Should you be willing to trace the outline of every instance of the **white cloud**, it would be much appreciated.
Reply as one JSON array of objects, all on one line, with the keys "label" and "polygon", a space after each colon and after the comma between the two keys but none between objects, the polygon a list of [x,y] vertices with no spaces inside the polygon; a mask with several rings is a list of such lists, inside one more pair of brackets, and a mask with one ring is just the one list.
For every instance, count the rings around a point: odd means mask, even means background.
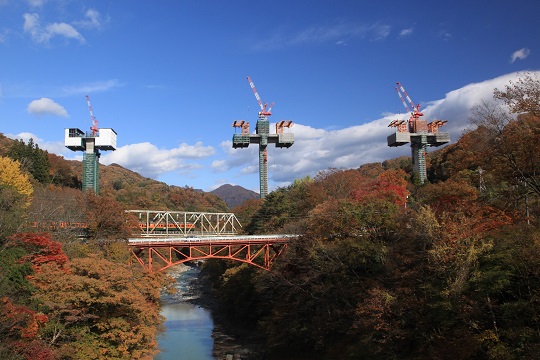
[{"label": "white cloud", "polygon": [[224,160],[214,160],[211,165],[211,168],[215,171],[221,172],[226,171],[229,169],[229,164]]},{"label": "white cloud", "polygon": [[[306,124],[298,123],[285,131],[294,133],[296,143],[290,148],[279,149],[272,145],[268,145],[269,187],[284,186],[307,175],[315,176],[319,171],[334,167],[346,169],[356,168],[365,163],[379,162],[405,155],[410,157],[410,145],[393,148],[388,147],[386,138],[395,131],[387,126],[392,119],[405,118],[407,114],[386,114],[380,118],[367,123],[342,129],[327,129],[315,128]],[[102,164],[117,163],[142,175],[156,179],[167,174],[188,173],[197,168],[202,168],[204,162],[211,162],[207,170],[223,174],[220,178],[230,177],[229,182],[243,183],[238,179],[244,176],[257,178],[258,168],[258,146],[253,144],[244,149],[233,149],[231,140],[220,142],[223,156],[209,158],[216,154],[213,146],[205,146],[199,142],[192,145],[184,143],[173,149],[160,149],[148,142],[122,146],[114,152],[105,152],[101,159]],[[459,89],[448,92],[443,98],[431,101],[421,106],[427,120],[443,119],[449,121],[440,131],[450,132],[451,142],[456,142],[465,128],[469,127],[469,117],[474,106],[493,99],[492,95],[495,88],[503,89],[511,80],[515,80],[522,74],[511,73],[484,82],[468,84]],[[50,143],[43,145],[33,137],[40,147],[59,154],[71,153],[60,143]]]},{"label": "white cloud", "polygon": [[10,32],[11,31],[7,29],[3,29],[0,33],[0,43],[6,43],[8,36]]},{"label": "white cloud", "polygon": [[[268,153],[269,179],[272,184],[286,185],[299,178],[316,175],[319,171],[334,167],[343,169],[356,168],[365,163],[379,162],[405,155],[410,156],[410,146],[388,147],[386,138],[396,130],[388,127],[389,121],[407,116],[403,114],[388,114],[382,118],[360,125],[338,130],[317,129],[303,124],[296,124],[292,128],[295,138],[293,147],[281,149],[268,145]],[[430,102],[421,108],[427,120],[443,119],[449,122],[440,131],[450,132],[451,142],[457,141],[465,128],[469,127],[469,118],[472,108],[484,101],[493,100],[493,92],[495,88],[503,89],[510,81],[519,77],[519,73],[513,73],[479,83],[470,84],[446,94],[445,98]],[[214,161],[213,170],[224,171],[239,168],[242,174],[256,174],[258,170],[257,144],[246,149],[232,149],[231,142],[227,141],[220,144],[227,155],[227,159]]]},{"label": "white cloud", "polygon": [[384,24],[377,23],[377,24],[372,25],[368,30],[368,35],[370,38],[370,40],[375,40],[377,41],[386,39],[390,33],[391,27],[391,26]]},{"label": "white cloud", "polygon": [[93,9],[88,9],[85,14],[85,19],[83,20],[74,22],[74,25],[80,26],[80,27],[88,29],[101,29],[103,25],[104,21],[101,15],[97,10]]},{"label": "white cloud", "polygon": [[351,39],[356,38],[372,40],[383,40],[389,35],[391,27],[388,25],[380,23],[366,24],[358,24],[342,23],[337,25],[327,26],[314,26],[295,32],[283,28],[279,29],[270,37],[257,42],[253,50],[269,50],[308,44],[319,44],[331,42],[341,45],[348,44],[347,39]]},{"label": "white cloud", "polygon": [[46,26],[46,32],[47,40],[55,36],[63,36],[67,38],[76,39],[82,43],[86,42],[85,41],[81,34],[72,26],[66,23],[53,23]]},{"label": "white cloud", "polygon": [[399,36],[400,37],[406,37],[412,35],[413,31],[413,28],[406,28],[408,29],[404,29],[400,31]]},{"label": "white cloud", "polygon": [[39,15],[35,13],[33,14],[25,13],[23,16],[24,20],[23,29],[26,32],[30,33],[33,37],[37,37],[39,32],[42,30],[40,30],[39,21]]},{"label": "white cloud", "polygon": [[66,95],[71,95],[88,94],[96,92],[100,92],[107,91],[114,88],[120,87],[123,85],[116,79],[109,79],[111,80],[98,81],[90,83],[77,85],[69,86],[62,88],[62,92]]},{"label": "white cloud", "polygon": [[439,33],[439,37],[443,39],[444,41],[448,41],[452,39],[453,37],[453,35],[449,32],[445,30],[441,30]]},{"label": "white cloud", "polygon": [[185,171],[196,168],[201,167],[199,164],[188,162],[190,160],[200,160],[213,155],[215,151],[213,147],[209,146],[204,146],[200,141],[194,145],[182,144],[178,147],[173,149],[159,149],[154,145],[147,142],[121,146],[116,151],[105,154],[102,158],[102,163],[107,164],[116,163],[131,170],[135,171],[144,176],[156,179],[160,175],[168,172],[179,171]]},{"label": "white cloud", "polygon": [[7,95],[9,93],[10,98],[20,98],[24,99],[31,98],[38,98],[42,96],[46,93],[49,98],[63,98],[76,96],[76,97],[88,95],[95,93],[110,91],[124,86],[124,84],[117,79],[108,79],[110,80],[105,80],[83,83],[76,83],[64,85],[58,85],[43,83],[35,83],[31,81],[5,82],[0,82],[0,88],[3,88],[3,93]]},{"label": "white cloud", "polygon": [[23,29],[25,33],[29,33],[35,43],[48,44],[51,39],[55,37],[63,37],[77,40],[81,43],[85,43],[84,37],[72,26],[66,23],[52,23],[42,27],[39,20],[39,14],[35,13],[25,13],[23,16],[24,20]]},{"label": "white cloud", "polygon": [[43,6],[44,5],[46,1],[44,0],[27,0],[28,4],[32,7],[38,8]]},{"label": "white cloud", "polygon": [[514,63],[517,60],[523,60],[528,57],[528,56],[530,53],[530,49],[526,48],[522,48],[516,51],[512,54],[510,63]]},{"label": "white cloud", "polygon": [[41,138],[37,135],[29,132],[23,132],[15,135],[11,134],[4,134],[9,138],[17,140],[22,139],[26,144],[31,139],[33,139],[33,142],[39,146],[43,150],[45,150],[51,153],[60,155],[73,153],[66,148],[63,142],[53,141],[47,141]]},{"label": "white cloud", "polygon": [[48,98],[42,98],[38,100],[34,100],[28,105],[27,110],[29,113],[40,116],[43,115],[52,115],[64,117],[68,117],[68,114],[65,108],[52,100]]},{"label": "white cloud", "polygon": [[149,85],[144,86],[148,89],[156,90],[157,89],[165,89],[166,87],[165,85],[161,84],[147,84]]}]

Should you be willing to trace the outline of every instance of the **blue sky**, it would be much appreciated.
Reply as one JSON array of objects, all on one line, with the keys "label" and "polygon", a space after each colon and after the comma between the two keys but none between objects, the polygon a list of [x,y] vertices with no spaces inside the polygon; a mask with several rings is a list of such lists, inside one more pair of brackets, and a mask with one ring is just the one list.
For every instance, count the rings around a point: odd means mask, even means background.
[{"label": "blue sky", "polygon": [[388,148],[385,138],[393,132],[387,125],[391,119],[407,117],[393,86],[400,80],[415,103],[421,103],[427,118],[446,118],[453,142],[467,125],[470,109],[524,71],[540,71],[539,1],[406,1],[314,0],[308,1],[128,0],[0,0],[0,132],[12,138],[33,138],[42,148],[70,159],[81,159],[82,155],[64,148],[64,128],[77,127],[86,131],[92,125],[85,98],[88,94],[100,128],[113,128],[118,134],[118,150],[102,153],[101,164],[116,163],[167,184],[198,188],[208,191],[228,182],[258,191],[257,146],[232,150],[233,120],[248,120],[255,129],[258,105],[245,76],[251,76],[264,102],[275,102],[270,121],[293,120],[294,145],[288,149],[269,148],[269,180],[270,190],[331,167],[356,168],[362,164],[410,154],[410,147]]}]

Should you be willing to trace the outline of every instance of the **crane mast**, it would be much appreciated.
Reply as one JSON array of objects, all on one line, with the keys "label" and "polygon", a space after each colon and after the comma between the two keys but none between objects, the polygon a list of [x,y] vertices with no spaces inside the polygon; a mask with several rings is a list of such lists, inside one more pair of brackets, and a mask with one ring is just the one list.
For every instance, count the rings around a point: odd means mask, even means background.
[{"label": "crane mast", "polygon": [[260,110],[258,113],[258,119],[256,125],[256,134],[251,134],[249,130],[249,123],[243,120],[238,120],[234,121],[232,126],[241,129],[241,133],[235,133],[233,136],[233,148],[243,148],[247,147],[251,144],[258,144],[259,148],[259,170],[260,192],[260,197],[263,198],[268,194],[268,153],[267,148],[268,144],[275,144],[276,147],[283,148],[287,148],[293,145],[294,141],[294,134],[284,132],[284,128],[290,128],[293,122],[289,120],[279,122],[276,126],[276,134],[270,134],[270,127],[268,118],[271,114],[272,102],[268,108],[268,104],[263,102],[252,80],[248,75],[247,79],[258,103]]},{"label": "crane mast", "polygon": [[86,99],[92,123],[90,128],[91,132],[83,131],[78,128],[65,128],[65,146],[72,151],[83,151],[82,172],[82,191],[90,190],[99,195],[99,166],[100,150],[116,150],[117,138],[116,132],[111,128],[107,128],[99,129],[97,120],[94,116],[89,96],[87,94]]},{"label": "crane mast", "polygon": [[388,147],[400,146],[409,143],[411,144],[412,159],[414,172],[420,184],[424,184],[427,180],[426,162],[427,146],[439,146],[449,142],[450,138],[449,133],[438,132],[440,127],[446,124],[447,120],[435,120],[429,123],[424,118],[420,118],[424,115],[420,110],[420,104],[415,105],[401,84],[397,81],[395,89],[406,110],[410,115],[409,120],[394,120],[387,126],[396,128],[396,133],[387,137]]}]

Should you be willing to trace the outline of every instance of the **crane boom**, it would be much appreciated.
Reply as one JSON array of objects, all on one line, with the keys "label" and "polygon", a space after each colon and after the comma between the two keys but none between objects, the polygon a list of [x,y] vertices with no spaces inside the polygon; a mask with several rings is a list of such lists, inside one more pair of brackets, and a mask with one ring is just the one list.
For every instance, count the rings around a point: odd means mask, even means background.
[{"label": "crane boom", "polygon": [[273,107],[274,103],[275,102],[272,102],[266,111],[268,113],[266,114],[271,114],[271,111]]},{"label": "crane boom", "polygon": [[252,80],[251,80],[249,76],[247,76],[247,79],[251,88],[253,91],[256,98],[261,109],[262,112],[263,108],[263,104],[259,94],[258,93],[257,89],[256,89],[254,84]]},{"label": "crane boom", "polygon": [[395,89],[401,101],[407,112],[411,112],[411,109],[410,111],[409,107],[405,101],[401,93],[398,88],[399,87],[395,87]]},{"label": "crane boom", "polygon": [[[404,88],[400,83],[400,82],[395,83],[398,85],[400,91],[404,94],[410,105],[413,110],[415,107],[414,103],[408,95]],[[398,93],[399,95],[399,92]]]},{"label": "crane boom", "polygon": [[90,99],[88,95],[86,95],[86,98],[90,114],[92,122],[92,127],[91,125],[90,130],[92,130],[92,135],[94,136],[99,132],[98,125],[98,121],[94,116],[92,108],[90,101]]},{"label": "crane boom", "polygon": [[267,111],[267,105],[269,104],[265,103],[263,104],[262,100],[253,82],[250,78],[251,77],[247,76],[247,79],[251,88],[253,91],[258,103],[261,110],[260,114],[267,116],[268,116],[272,115],[270,111],[273,105],[273,102],[271,105],[269,109]]},{"label": "crane boom", "polygon": [[[395,87],[396,90],[402,102],[406,109],[406,110],[410,112],[412,117],[417,118],[424,115],[423,114],[420,110],[420,104],[414,105],[414,103],[409,96],[400,82],[397,82],[398,87]],[[402,94],[404,95],[410,105],[411,109],[410,110],[403,98]]]}]

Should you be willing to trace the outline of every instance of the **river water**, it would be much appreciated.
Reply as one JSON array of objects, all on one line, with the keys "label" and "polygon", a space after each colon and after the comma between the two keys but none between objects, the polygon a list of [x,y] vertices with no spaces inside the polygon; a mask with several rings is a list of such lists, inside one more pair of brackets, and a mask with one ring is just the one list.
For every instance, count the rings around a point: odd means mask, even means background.
[{"label": "river water", "polygon": [[154,357],[154,360],[214,360],[212,353],[214,341],[213,342],[212,333],[214,325],[211,314],[208,310],[189,302],[194,296],[189,290],[190,282],[198,276],[199,269],[183,265],[178,265],[172,269],[170,274],[177,279],[177,293],[172,295],[166,294],[162,294],[162,315],[166,318],[165,325],[165,332],[158,337],[159,347],[161,353]]}]

